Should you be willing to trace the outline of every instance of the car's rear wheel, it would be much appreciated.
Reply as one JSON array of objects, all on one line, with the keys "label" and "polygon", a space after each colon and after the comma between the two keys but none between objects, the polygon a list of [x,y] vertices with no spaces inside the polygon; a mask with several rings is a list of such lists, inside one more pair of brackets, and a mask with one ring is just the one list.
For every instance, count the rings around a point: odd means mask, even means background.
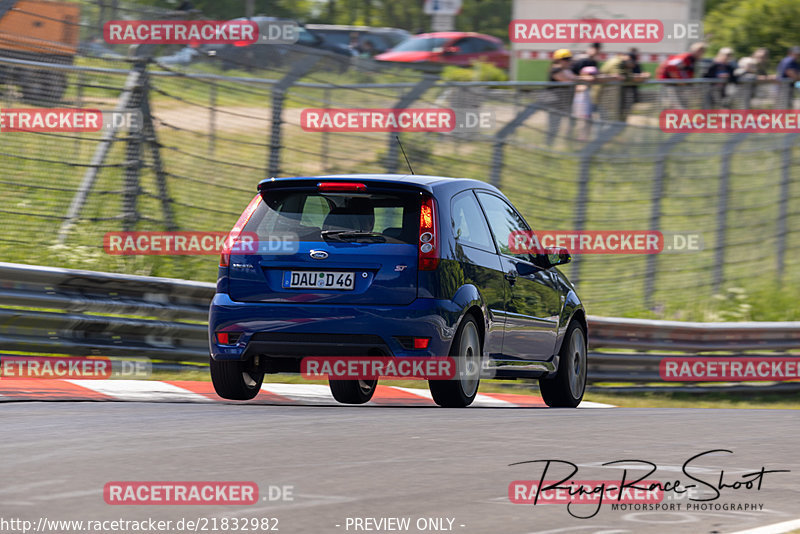
[{"label": "car's rear wheel", "polygon": [[232,360],[223,360],[217,361],[211,358],[210,363],[210,373],[215,390],[220,397],[233,400],[249,400],[255,397],[260,390],[265,373],[255,368],[253,360],[244,361]]},{"label": "car's rear wheel", "polygon": [[329,380],[330,389],[334,399],[341,403],[348,404],[363,404],[369,401],[373,396],[378,381],[376,380]]},{"label": "car's rear wheel", "polygon": [[472,316],[468,316],[459,326],[450,351],[450,356],[456,360],[457,376],[451,380],[429,380],[429,386],[433,399],[440,407],[465,407],[470,405],[476,397],[480,379],[481,356],[482,354],[480,337],[476,321]]},{"label": "car's rear wheel", "polygon": [[559,364],[556,377],[549,379],[540,379],[539,383],[540,389],[544,402],[551,407],[576,407],[580,404],[585,391],[587,376],[587,344],[585,328],[578,321],[572,321],[567,330],[559,355]]}]

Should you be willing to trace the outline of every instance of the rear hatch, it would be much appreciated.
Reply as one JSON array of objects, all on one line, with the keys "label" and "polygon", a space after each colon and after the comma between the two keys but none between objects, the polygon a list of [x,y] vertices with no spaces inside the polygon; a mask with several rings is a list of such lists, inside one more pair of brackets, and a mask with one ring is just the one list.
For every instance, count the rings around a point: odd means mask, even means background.
[{"label": "rear hatch", "polygon": [[360,182],[313,179],[264,184],[261,189],[262,201],[244,228],[244,235],[257,234],[258,252],[253,254],[231,253],[229,265],[229,291],[232,300],[244,302],[282,302],[312,304],[404,305],[412,302],[417,295],[419,215],[423,194],[421,190],[388,182]]}]

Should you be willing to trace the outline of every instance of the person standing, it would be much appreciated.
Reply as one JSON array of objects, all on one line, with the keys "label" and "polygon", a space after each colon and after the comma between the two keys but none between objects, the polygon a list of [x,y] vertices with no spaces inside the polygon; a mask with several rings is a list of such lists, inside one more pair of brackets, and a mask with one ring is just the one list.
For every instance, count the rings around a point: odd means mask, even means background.
[{"label": "person standing", "polygon": [[789,50],[787,56],[780,61],[777,68],[777,78],[782,81],[779,93],[779,106],[790,110],[793,106],[794,88],[794,84],[800,80],[800,63],[797,62],[800,57],[800,47],[795,46]]},{"label": "person standing", "polygon": [[[565,86],[555,86],[547,88],[542,96],[542,102],[548,109],[548,121],[547,144],[552,144],[558,133],[562,119],[570,115],[575,86],[563,85]],[[572,71],[571,66],[573,57],[570,49],[560,49],[553,52],[548,81],[553,82],[574,82],[578,76]]]},{"label": "person standing", "polygon": [[635,62],[629,53],[621,53],[606,61],[600,70],[603,79],[609,81],[624,82],[620,84],[616,83],[605,85],[598,85],[594,87],[596,105],[601,119],[605,121],[625,121],[634,102],[634,95],[631,90],[636,88],[637,84],[649,78],[649,73],[634,72]]},{"label": "person standing", "polygon": [[571,71],[578,76],[585,67],[594,67],[599,70],[598,58],[601,48],[601,43],[593,43],[584,53],[576,57],[571,65]]},{"label": "person standing", "polygon": [[[580,84],[575,87],[575,92],[572,107],[572,112],[578,121],[578,140],[585,141],[589,139],[591,131],[591,121],[594,109],[594,105],[592,101],[592,93],[588,85],[584,84]],[[584,78],[593,77],[597,75],[598,71],[597,67],[591,66],[587,66],[580,70],[579,77]]]},{"label": "person standing", "polygon": [[[656,71],[656,78],[661,80],[686,79],[694,78],[696,65],[706,52],[708,46],[703,42],[696,42],[691,45],[689,51],[671,56],[659,65]],[[689,105],[689,97],[693,88],[677,84],[665,84],[661,87],[662,93],[662,104],[665,109],[676,107],[687,109]]]},{"label": "person standing", "polygon": [[735,68],[733,63],[734,57],[733,49],[728,47],[724,47],[719,50],[712,63],[704,74],[704,78],[713,79],[718,79],[722,83],[706,86],[708,98],[706,107],[717,108],[726,104],[726,86],[730,83],[736,83]]},{"label": "person standing", "polygon": [[755,60],[755,73],[760,77],[762,77],[758,79],[767,79],[769,75],[767,68],[768,68],[769,56],[769,50],[764,47],[760,47],[754,51],[751,57]]},{"label": "person standing", "polygon": [[[637,48],[631,47],[628,52],[632,66],[631,71],[634,76],[640,78],[642,81],[650,77],[650,73],[643,71],[640,63],[639,62],[639,52]],[[635,84],[627,88],[629,95],[626,95],[626,98],[631,98],[631,104],[641,102],[638,90],[638,84]]]}]

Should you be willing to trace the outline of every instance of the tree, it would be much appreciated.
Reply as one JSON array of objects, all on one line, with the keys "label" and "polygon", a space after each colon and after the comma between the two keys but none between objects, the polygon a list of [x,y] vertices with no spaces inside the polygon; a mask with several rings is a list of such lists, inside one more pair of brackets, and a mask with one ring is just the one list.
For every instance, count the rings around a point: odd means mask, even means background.
[{"label": "tree", "polygon": [[[305,22],[336,24],[399,27],[416,34],[430,30],[431,17],[423,12],[424,0],[253,0],[255,14],[287,18]],[[463,0],[462,12],[456,17],[455,26],[456,31],[471,31],[489,34],[508,41],[508,28],[511,18],[512,0]],[[223,20],[245,16],[246,0],[191,0],[194,7],[210,19]],[[168,8],[175,8],[179,2],[166,0],[138,0],[142,3]]]},{"label": "tree", "polygon": [[796,0],[728,0],[716,6],[706,17],[704,28],[712,45],[716,48],[724,46],[732,47],[738,56],[748,56],[758,47],[768,47],[772,60],[783,57],[789,47],[797,45],[800,40],[800,3]]}]

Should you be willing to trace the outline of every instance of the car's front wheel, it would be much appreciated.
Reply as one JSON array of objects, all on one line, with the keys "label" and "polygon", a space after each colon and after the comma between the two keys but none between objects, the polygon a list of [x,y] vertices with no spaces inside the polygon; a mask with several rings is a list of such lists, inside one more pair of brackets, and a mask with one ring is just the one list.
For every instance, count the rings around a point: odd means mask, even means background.
[{"label": "car's front wheel", "polygon": [[470,405],[476,397],[480,380],[481,357],[482,353],[480,337],[476,321],[473,317],[469,316],[459,326],[450,351],[450,356],[456,361],[456,377],[451,380],[429,380],[429,386],[433,399],[440,407],[465,407]]},{"label": "car's front wheel", "polygon": [[210,358],[210,373],[215,390],[220,397],[233,400],[249,400],[255,397],[260,390],[265,373],[255,368],[253,361],[223,360],[218,361]]},{"label": "car's front wheel", "polygon": [[375,391],[377,384],[377,380],[329,380],[330,389],[334,399],[341,403],[348,404],[363,404],[369,401],[372,397]]},{"label": "car's front wheel", "polygon": [[568,327],[559,355],[559,363],[556,377],[549,379],[543,378],[539,380],[540,389],[544,402],[551,407],[576,407],[580,404],[585,391],[587,376],[587,342],[585,329],[579,322],[573,320]]}]

